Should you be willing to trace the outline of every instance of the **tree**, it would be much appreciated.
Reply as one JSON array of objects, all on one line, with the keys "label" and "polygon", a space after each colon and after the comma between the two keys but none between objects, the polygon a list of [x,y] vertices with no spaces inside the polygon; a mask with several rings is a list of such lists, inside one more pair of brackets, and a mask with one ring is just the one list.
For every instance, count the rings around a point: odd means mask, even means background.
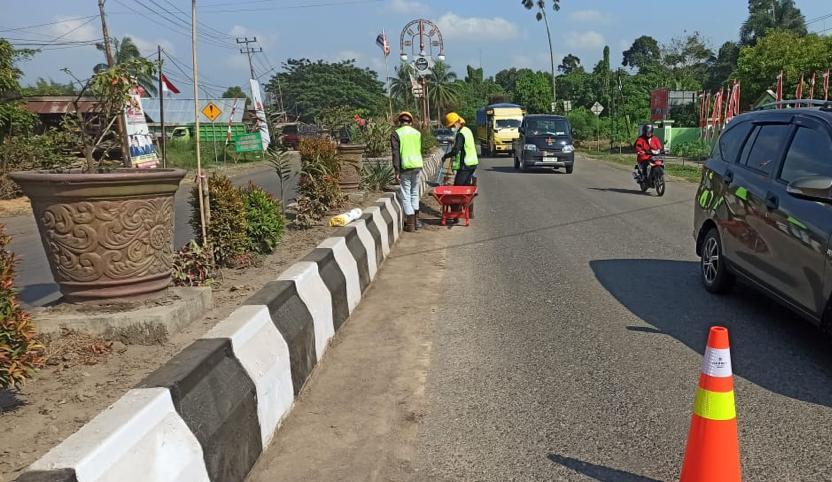
[{"label": "tree", "polygon": [[795,4],[794,0],[749,0],[748,5],[749,16],[741,26],[740,33],[740,43],[744,46],[754,46],[760,38],[764,37],[770,29],[777,29],[792,32],[801,36],[807,34],[806,20],[800,9]]},{"label": "tree", "polygon": [[669,87],[679,90],[697,90],[701,88],[703,80],[707,77],[710,67],[715,60],[714,52],[709,48],[699,32],[695,32],[691,34],[673,38],[670,42],[662,46],[662,57],[664,65],[668,73],[668,81],[673,84]]},{"label": "tree", "polygon": [[658,41],[652,37],[644,35],[635,40],[629,49],[623,52],[623,57],[622,66],[633,68],[640,70],[644,68],[655,64],[661,61],[661,52],[659,46]]},{"label": "tree", "polygon": [[[552,108],[557,97],[556,84],[556,77],[553,46],[552,45],[551,34],[546,13],[545,0],[521,0],[522,5],[528,10],[532,10],[535,6],[539,9],[535,16],[538,21],[544,20],[546,28],[550,53],[551,70],[552,98]],[[560,0],[553,0],[553,10],[556,12],[560,10]]]},{"label": "tree", "polygon": [[313,121],[325,110],[337,107],[343,107],[358,113],[378,114],[385,111],[387,102],[382,82],[378,78],[376,73],[370,69],[357,67],[354,60],[347,60],[332,63],[320,60],[314,62],[308,59],[288,59],[284,66],[284,71],[273,76],[265,89],[274,95],[278,94],[278,79],[282,89],[284,101],[289,105],[294,105],[301,119],[305,121]]},{"label": "tree", "polygon": [[526,107],[529,113],[543,113],[550,112],[553,100],[551,88],[551,78],[549,74],[544,72],[533,72],[529,70],[524,70],[518,74],[516,85],[516,91],[514,95],[514,101]]},{"label": "tree", "polygon": [[390,78],[390,92],[398,107],[404,110],[411,110],[416,104],[415,99],[412,93],[412,88],[411,77],[413,70],[409,64],[402,62],[400,66],[395,69],[395,76]]},{"label": "tree", "polygon": [[747,106],[756,101],[766,90],[775,88],[777,75],[782,71],[784,75],[784,93],[788,97],[794,94],[801,75],[824,71],[832,64],[832,37],[813,34],[802,36],[794,32],[786,31],[770,31],[767,35],[759,39],[755,46],[743,48],[739,55],[735,77],[742,82],[742,105]]},{"label": "tree", "polygon": [[[113,38],[111,44],[114,54],[113,58],[116,65],[139,65],[131,61],[143,58],[138,48],[130,37],[125,36],[121,39]],[[151,75],[143,71],[135,71],[130,73],[136,78],[137,82],[145,91],[151,95],[157,95],[157,80]],[[99,72],[109,67],[105,64],[99,64],[94,67],[95,72]],[[102,43],[96,43],[96,48],[100,51],[105,52],[105,45]]]},{"label": "tree", "polygon": [[561,63],[558,67],[558,71],[562,73],[567,75],[579,69],[583,71],[580,58],[572,54],[568,54],[568,55],[564,57]]},{"label": "tree", "polygon": [[438,116],[447,109],[450,104],[458,98],[457,88],[454,83],[458,76],[450,69],[449,65],[442,61],[437,61],[428,77],[428,96],[431,106],[435,106]]},{"label": "tree", "polygon": [[23,87],[22,92],[25,97],[38,96],[68,96],[75,95],[78,91],[73,83],[61,84],[51,79],[47,80],[43,78],[39,78],[34,85]]},{"label": "tree", "polygon": [[715,90],[723,86],[733,73],[739,56],[740,48],[736,42],[728,41],[723,44],[719,50],[716,58],[709,67],[707,77],[704,83],[705,90]]},{"label": "tree", "polygon": [[245,93],[240,86],[231,86],[222,94],[222,98],[247,98]]},{"label": "tree", "polygon": [[16,132],[26,132],[34,125],[36,118],[24,108],[20,100],[22,90],[19,81],[22,73],[15,63],[31,56],[33,51],[20,50],[16,49],[5,39],[0,39],[0,144],[9,135]]}]

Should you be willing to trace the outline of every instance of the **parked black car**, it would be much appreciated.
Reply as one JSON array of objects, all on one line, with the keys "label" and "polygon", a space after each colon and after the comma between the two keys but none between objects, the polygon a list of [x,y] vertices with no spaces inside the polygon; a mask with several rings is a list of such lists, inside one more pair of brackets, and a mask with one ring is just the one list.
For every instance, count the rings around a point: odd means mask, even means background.
[{"label": "parked black car", "polygon": [[830,294],[832,290],[832,250],[829,245],[832,232],[832,102],[819,108],[759,110],[736,117],[723,132],[705,164],[695,203],[694,234],[697,254],[701,256],[701,276],[705,289],[715,293],[723,293],[729,290],[737,277],[744,279],[808,319],[823,326],[826,331],[832,329]]},{"label": "parked black car", "polygon": [[519,130],[520,137],[515,141],[514,152],[514,168],[522,170],[535,167],[558,168],[565,168],[566,174],[572,174],[574,167],[574,150],[571,125],[567,119],[562,116],[536,114],[538,115],[528,115],[524,118]]},{"label": "parked black car", "polygon": [[444,128],[434,129],[433,133],[437,140],[439,144],[444,147],[449,145],[453,143],[455,137],[453,131],[450,129]]}]

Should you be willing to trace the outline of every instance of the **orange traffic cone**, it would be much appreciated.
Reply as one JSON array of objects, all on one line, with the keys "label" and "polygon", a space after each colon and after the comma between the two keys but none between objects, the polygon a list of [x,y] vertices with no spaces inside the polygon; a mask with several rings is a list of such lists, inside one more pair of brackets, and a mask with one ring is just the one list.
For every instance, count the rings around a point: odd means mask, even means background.
[{"label": "orange traffic cone", "polygon": [[681,482],[741,482],[741,475],[738,438],[728,331],[725,327],[712,327],[710,330],[702,369],[696,394],[685,456],[681,474]]}]

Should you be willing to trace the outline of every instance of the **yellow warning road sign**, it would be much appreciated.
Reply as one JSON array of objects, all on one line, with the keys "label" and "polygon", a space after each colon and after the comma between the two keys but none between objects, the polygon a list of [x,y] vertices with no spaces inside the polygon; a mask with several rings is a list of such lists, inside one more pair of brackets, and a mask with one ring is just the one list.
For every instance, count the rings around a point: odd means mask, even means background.
[{"label": "yellow warning road sign", "polygon": [[203,115],[213,122],[221,115],[221,110],[213,103],[209,102],[202,110]]}]

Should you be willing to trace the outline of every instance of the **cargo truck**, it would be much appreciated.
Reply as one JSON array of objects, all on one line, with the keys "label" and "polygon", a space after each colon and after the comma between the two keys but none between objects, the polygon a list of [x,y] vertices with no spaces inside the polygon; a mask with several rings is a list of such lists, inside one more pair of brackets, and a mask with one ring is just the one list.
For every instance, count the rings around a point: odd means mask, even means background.
[{"label": "cargo truck", "polygon": [[490,104],[477,112],[477,138],[481,148],[481,155],[488,156],[503,153],[514,156],[514,142],[519,136],[518,129],[526,113],[525,109],[519,105],[504,103]]}]

